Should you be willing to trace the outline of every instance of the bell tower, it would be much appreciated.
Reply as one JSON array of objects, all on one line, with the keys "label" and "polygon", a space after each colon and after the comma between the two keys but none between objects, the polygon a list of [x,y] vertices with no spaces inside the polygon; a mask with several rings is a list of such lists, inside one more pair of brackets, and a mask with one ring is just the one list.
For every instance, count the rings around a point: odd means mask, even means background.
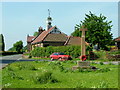
[{"label": "bell tower", "polygon": [[46,21],[47,27],[46,25],[46,30],[48,30],[52,27],[51,22],[52,22],[52,18],[50,16],[50,10],[48,8],[48,17]]}]

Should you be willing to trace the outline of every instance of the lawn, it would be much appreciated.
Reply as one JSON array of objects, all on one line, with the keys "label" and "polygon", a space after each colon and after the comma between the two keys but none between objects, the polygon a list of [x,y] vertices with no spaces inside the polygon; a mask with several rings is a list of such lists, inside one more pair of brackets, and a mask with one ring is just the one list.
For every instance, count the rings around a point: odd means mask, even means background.
[{"label": "lawn", "polygon": [[29,62],[19,62],[13,63],[8,66],[2,70],[2,87],[9,88],[118,88],[118,65],[108,64],[99,64],[91,63],[91,66],[94,66],[100,69],[97,69],[99,70],[93,71],[89,69],[81,69],[73,71],[71,68],[76,65],[76,61],[61,61],[63,62],[57,61],[33,61]]}]

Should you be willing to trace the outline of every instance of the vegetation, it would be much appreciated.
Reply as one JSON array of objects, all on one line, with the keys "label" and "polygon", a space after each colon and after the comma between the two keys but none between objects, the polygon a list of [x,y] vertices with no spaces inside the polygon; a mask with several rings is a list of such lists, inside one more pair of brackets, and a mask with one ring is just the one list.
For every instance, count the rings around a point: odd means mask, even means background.
[{"label": "vegetation", "polygon": [[34,32],[33,36],[38,36],[39,32]]},{"label": "vegetation", "polygon": [[78,36],[81,37],[81,32],[79,31],[83,24],[85,27],[86,28],[89,30],[86,32],[86,40],[87,42],[92,44],[92,46],[98,44],[99,48],[106,50],[107,50],[107,45],[110,45],[114,43],[112,39],[112,33],[110,32],[112,27],[111,23],[113,22],[111,21],[107,21],[106,19],[108,18],[106,17],[101,14],[99,15],[101,16],[96,16],[96,15],[90,12],[89,14],[85,14],[86,17],[85,18],[80,24],[76,24],[75,29],[75,31],[70,35],[74,36]]},{"label": "vegetation", "polygon": [[[78,58],[80,55],[81,51],[81,47],[79,46],[60,46],[56,47],[50,46],[48,47],[44,47],[40,48],[42,47],[37,47],[33,50],[31,51],[30,55],[33,57],[41,57],[41,58],[45,57],[49,57],[52,53],[57,52],[62,52],[73,57],[74,58]],[[87,55],[88,53],[88,52],[90,49],[89,45],[87,48]]]},{"label": "vegetation", "polygon": [[14,47],[12,47],[7,50],[9,51],[14,51],[12,52],[16,51]]},{"label": "vegetation", "polygon": [[94,66],[98,68],[96,71],[94,71],[90,69],[82,69],[74,70],[74,72],[71,68],[76,65],[76,62],[74,61],[61,61],[63,62],[58,61],[54,61],[50,62],[46,61],[34,61],[30,62],[19,62],[13,63],[8,66],[2,70],[2,87],[7,88],[118,88],[118,65],[108,64],[107,65],[102,63],[102,62],[99,64],[91,63],[91,66]]},{"label": "vegetation", "polygon": [[18,53],[24,52],[22,51],[23,47],[23,42],[21,41],[19,41],[14,44],[13,45],[13,46]]},{"label": "vegetation", "polygon": [[23,43],[20,39],[20,41],[18,41],[12,45],[14,46],[7,51],[14,52],[21,53],[25,51],[26,49],[26,47],[23,47]]},{"label": "vegetation", "polygon": [[0,34],[0,51],[4,51],[5,49],[5,45],[4,38],[3,34]]},{"label": "vegetation", "polygon": [[0,54],[0,56],[11,55],[18,54],[20,53],[9,51],[1,51]]}]

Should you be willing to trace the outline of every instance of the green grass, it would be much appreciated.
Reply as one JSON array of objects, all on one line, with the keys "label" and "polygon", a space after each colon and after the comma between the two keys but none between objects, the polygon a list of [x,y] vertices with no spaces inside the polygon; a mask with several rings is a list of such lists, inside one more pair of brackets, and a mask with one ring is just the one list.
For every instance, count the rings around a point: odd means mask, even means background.
[{"label": "green grass", "polygon": [[34,61],[32,62],[19,62],[13,63],[7,67],[2,70],[2,87],[9,88],[118,88],[118,65],[106,64],[108,65],[103,64],[99,64],[91,63],[91,66],[95,66],[100,69],[95,71],[87,70],[77,70],[73,71],[71,68],[74,66],[76,66],[76,62],[74,61],[62,61],[64,62],[56,61],[49,62],[45,61],[41,62],[42,61]]},{"label": "green grass", "polygon": [[39,58],[32,58],[30,59],[39,60],[51,60],[51,58],[41,58],[37,57]]}]

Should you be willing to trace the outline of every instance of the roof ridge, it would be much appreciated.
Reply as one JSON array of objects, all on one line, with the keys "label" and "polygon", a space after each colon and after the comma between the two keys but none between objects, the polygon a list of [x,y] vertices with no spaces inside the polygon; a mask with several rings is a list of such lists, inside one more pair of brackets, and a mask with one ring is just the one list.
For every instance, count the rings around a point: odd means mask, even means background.
[{"label": "roof ridge", "polygon": [[64,45],[66,45],[69,41],[71,37],[72,36],[66,36],[68,37]]},{"label": "roof ridge", "polygon": [[[44,37],[42,41],[44,41],[44,40],[48,35],[50,31],[55,28],[55,26],[53,27],[51,27],[48,31],[46,35]],[[51,29],[51,30],[50,30],[50,29]]]},{"label": "roof ridge", "polygon": [[33,41],[38,37],[44,32],[46,31],[43,31],[40,35],[40,33],[35,37]]},{"label": "roof ridge", "polygon": [[[49,30],[45,31],[47,30],[44,31],[40,34],[33,40],[33,44],[37,42],[35,40],[39,37],[42,39],[37,41],[39,42],[43,41],[52,29],[56,27],[54,26],[55,27],[51,27]],[[42,37],[42,35],[43,35],[43,36]]]}]

